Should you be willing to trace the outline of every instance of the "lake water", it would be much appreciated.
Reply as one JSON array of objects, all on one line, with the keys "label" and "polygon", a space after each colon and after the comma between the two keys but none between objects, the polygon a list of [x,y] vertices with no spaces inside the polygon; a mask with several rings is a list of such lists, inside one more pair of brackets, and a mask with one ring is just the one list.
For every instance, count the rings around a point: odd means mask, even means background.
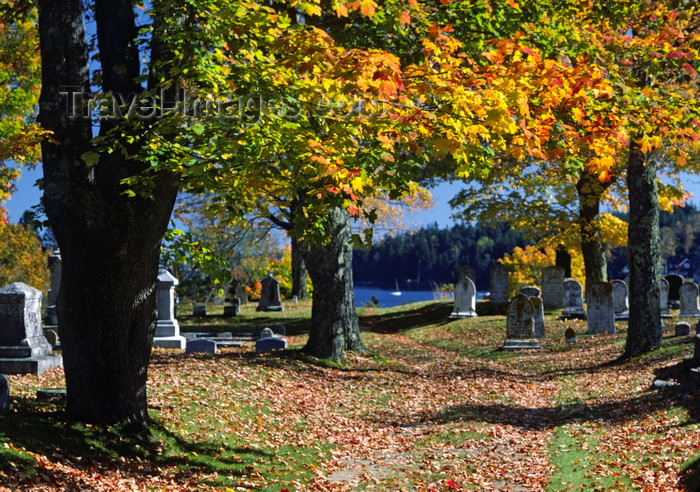
[{"label": "lake water", "polygon": [[[363,307],[369,302],[372,296],[376,297],[379,301],[380,307],[392,307],[411,303],[436,300],[432,290],[420,291],[402,291],[400,295],[393,295],[392,291],[388,290],[371,287],[365,287],[355,286],[354,289],[356,307]],[[488,293],[478,291],[476,295],[476,300],[483,300]]]},{"label": "lake water", "polygon": [[363,287],[355,286],[354,290],[356,306],[359,307],[365,306],[370,300],[372,296],[378,298],[380,307],[392,307],[417,302],[434,300],[434,295],[432,291],[402,291],[400,295],[393,295],[391,290],[387,290],[370,287]]}]

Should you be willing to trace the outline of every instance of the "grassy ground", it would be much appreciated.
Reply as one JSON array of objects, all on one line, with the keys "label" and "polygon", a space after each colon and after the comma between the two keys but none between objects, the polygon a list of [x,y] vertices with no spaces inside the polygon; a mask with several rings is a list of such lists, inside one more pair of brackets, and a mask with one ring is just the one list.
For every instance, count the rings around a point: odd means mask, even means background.
[{"label": "grassy ground", "polygon": [[[121,427],[102,428],[68,422],[63,416],[61,400],[36,400],[36,389],[64,385],[62,370],[52,370],[40,377],[11,375],[12,412],[0,418],[0,490],[188,490],[220,488],[235,490],[587,490],[697,490],[700,486],[700,390],[686,380],[686,359],[692,356],[692,337],[672,337],[672,328],[666,332],[663,348],[626,364],[614,364],[624,345],[626,322],[617,322],[618,335],[585,335],[585,322],[557,321],[551,312],[547,317],[547,336],[540,351],[506,352],[498,350],[505,336],[505,317],[488,313],[488,305],[478,305],[479,318],[449,321],[450,302],[430,302],[389,309],[359,309],[368,354],[349,354],[347,365],[338,366],[311,359],[297,351],[306,340],[310,314],[309,303],[288,304],[284,313],[256,313],[251,305],[244,307],[241,317],[224,319],[217,307],[208,318],[179,317],[183,331],[217,331],[254,332],[280,322],[286,325],[291,351],[256,355],[251,344],[214,355],[187,355],[180,351],[155,349],[149,374],[149,399],[154,422],[150,434],[134,434]],[[563,331],[570,326],[578,332],[578,344],[565,344]],[[655,390],[652,383],[657,377],[673,383]]]}]

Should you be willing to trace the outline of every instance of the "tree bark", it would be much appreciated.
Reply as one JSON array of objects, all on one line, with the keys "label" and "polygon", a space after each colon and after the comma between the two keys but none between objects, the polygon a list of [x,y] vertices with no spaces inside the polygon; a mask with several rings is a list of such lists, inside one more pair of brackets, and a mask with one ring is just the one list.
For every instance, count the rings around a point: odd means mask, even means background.
[{"label": "tree bark", "polygon": [[311,327],[310,335],[304,351],[316,357],[340,361],[344,361],[344,350],[350,350],[360,352],[366,352],[360,336],[359,325],[355,307],[352,272],[352,252],[350,218],[345,210],[333,207],[328,214],[326,226],[330,239],[328,243],[322,245],[316,244],[307,246],[305,257],[308,270],[314,286]]},{"label": "tree bark", "polygon": [[633,142],[630,147],[628,162],[627,179],[629,199],[628,265],[630,272],[629,301],[629,325],[623,358],[633,357],[647,352],[660,346],[662,342],[660,307],[660,250],[658,198],[656,180],[656,164],[650,156],[642,152],[639,145]]},{"label": "tree bark", "polygon": [[297,238],[291,237],[291,264],[292,286],[292,291],[291,295],[295,296],[299,299],[306,299],[308,295],[307,274],[308,274],[300,242]]},{"label": "tree bark", "polygon": [[[89,93],[88,54],[81,0],[39,0],[39,24],[43,73],[39,120],[44,128],[53,132],[53,140],[42,143],[44,174],[44,205],[62,255],[63,266],[58,311],[59,328],[63,350],[68,398],[67,411],[70,418],[86,422],[109,424],[129,422],[141,428],[148,425],[146,386],[148,365],[156,321],[155,288],[161,240],[167,226],[176,195],[173,176],[155,174],[151,198],[130,198],[123,194],[122,179],[148,168],[148,164],[120,153],[101,153],[96,164],[89,166],[81,159],[85,152],[99,152],[91,146],[92,122],[83,116],[68,117],[74,99],[63,88]],[[142,92],[135,80],[139,73],[138,53],[134,41],[136,30],[131,1],[96,0],[95,11],[104,90],[127,96]],[[105,134],[112,125],[101,123],[101,134]]]},{"label": "tree bark", "polygon": [[586,278],[586,285],[591,285],[596,282],[607,282],[607,261],[603,242],[600,235],[600,229],[597,223],[600,211],[600,200],[609,184],[603,183],[594,175],[584,171],[581,175],[576,185],[579,199],[579,222],[581,241],[581,247]]}]

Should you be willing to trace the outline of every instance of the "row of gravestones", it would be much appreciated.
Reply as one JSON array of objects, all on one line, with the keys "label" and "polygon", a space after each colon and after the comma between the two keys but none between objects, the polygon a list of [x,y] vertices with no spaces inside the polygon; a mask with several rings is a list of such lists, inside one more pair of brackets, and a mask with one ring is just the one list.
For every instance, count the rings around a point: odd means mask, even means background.
[{"label": "row of gravestones", "polygon": [[[280,281],[269,274],[261,280],[261,294],[256,311],[276,311],[280,312],[285,310],[281,302],[280,287]],[[237,286],[236,291],[236,296],[231,299],[231,305],[224,306],[224,317],[236,316],[240,311],[240,304],[247,304],[247,296],[244,286]],[[193,310],[193,316],[206,316],[206,305],[194,305]]]}]

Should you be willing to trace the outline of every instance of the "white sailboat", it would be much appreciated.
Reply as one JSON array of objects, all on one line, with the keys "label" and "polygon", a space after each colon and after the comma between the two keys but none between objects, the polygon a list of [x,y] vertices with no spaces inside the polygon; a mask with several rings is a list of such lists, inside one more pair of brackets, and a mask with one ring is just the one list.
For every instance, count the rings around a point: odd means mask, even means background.
[{"label": "white sailboat", "polygon": [[398,281],[399,280],[395,279],[395,283],[396,289],[395,291],[391,293],[391,295],[398,296],[399,296],[402,294],[400,290],[399,292]]}]

